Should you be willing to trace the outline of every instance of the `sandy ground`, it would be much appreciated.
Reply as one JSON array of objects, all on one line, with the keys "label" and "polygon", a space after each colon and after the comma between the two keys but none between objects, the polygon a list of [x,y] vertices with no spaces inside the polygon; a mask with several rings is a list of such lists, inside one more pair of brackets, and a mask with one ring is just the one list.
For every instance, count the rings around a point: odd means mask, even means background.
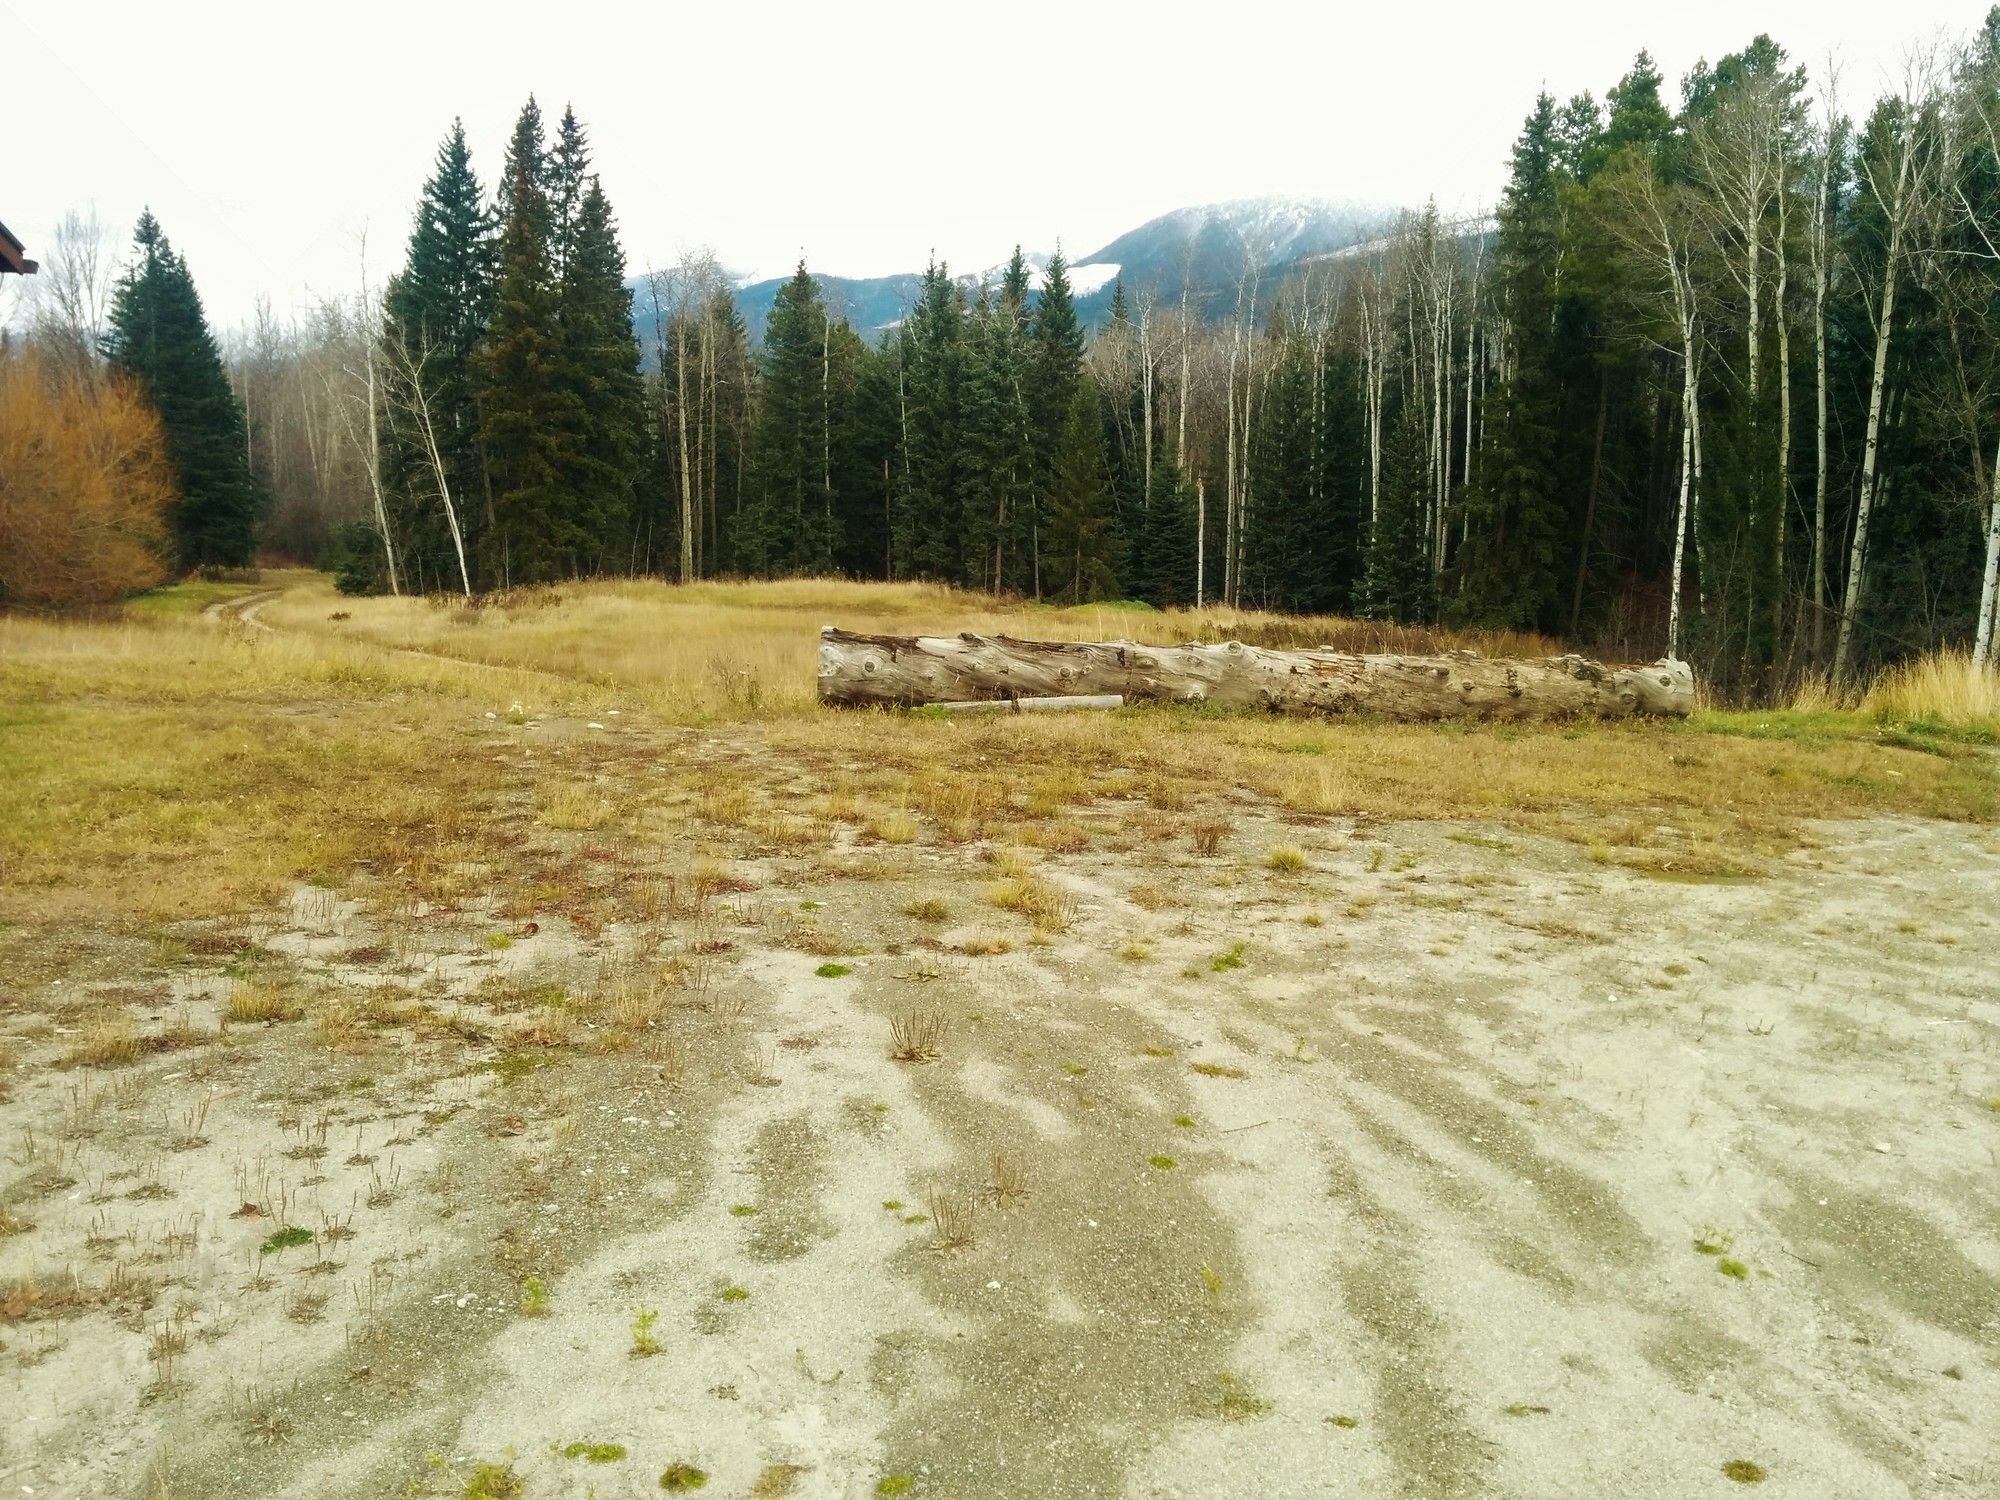
[{"label": "sandy ground", "polygon": [[[286,910],[154,941],[77,941],[0,1007],[16,1062],[0,1083],[0,1462],[0,1496],[657,1495],[676,1464],[721,1496],[1709,1496],[1988,1496],[2000,1492],[2000,855],[1991,829],[1886,820],[1828,826],[1763,880],[1663,880],[1492,826],[1301,820],[1244,800],[1217,854],[1121,835],[1111,806],[1086,851],[1043,856],[1038,874],[1074,901],[1067,931],[1042,933],[991,903],[983,846],[852,845],[838,859],[742,852],[704,913],[583,931],[552,914],[377,912],[360,877],[349,899],[304,888]],[[678,977],[671,1010],[626,1042],[566,1000],[663,963]],[[309,988],[309,1012],[200,1043],[247,966]],[[157,1047],[125,1067],[58,1067],[86,1012],[120,1003]],[[949,1026],[933,1061],[892,1061],[891,1019],[937,1015]],[[373,994],[425,1002],[422,1021],[353,1030],[338,1017]],[[1303,870],[1266,868],[1275,845],[1302,849]]]}]

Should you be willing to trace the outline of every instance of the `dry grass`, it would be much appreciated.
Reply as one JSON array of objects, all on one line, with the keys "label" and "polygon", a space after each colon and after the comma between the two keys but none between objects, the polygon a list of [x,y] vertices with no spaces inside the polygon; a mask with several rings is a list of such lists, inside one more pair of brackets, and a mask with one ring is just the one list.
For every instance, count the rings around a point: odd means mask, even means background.
[{"label": "dry grass", "polygon": [[1923,724],[1940,724],[1959,731],[1975,731],[1988,738],[2000,738],[2000,667],[1974,664],[1969,652],[1940,652],[1889,670],[1868,689],[1860,704],[1862,711],[1880,718]]},{"label": "dry grass", "polygon": [[[264,618],[282,629],[357,638],[382,645],[634,691],[655,714],[678,723],[799,716],[815,710],[817,631],[826,622],[869,633],[942,634],[964,630],[1055,639],[1131,639],[1152,645],[1236,639],[1263,646],[1324,646],[1361,651],[1432,651],[1462,646],[1497,655],[1545,655],[1559,648],[1543,637],[1506,633],[1457,633],[1330,617],[1294,617],[1224,609],[1149,611],[1091,606],[1060,609],[994,600],[938,585],[797,579],[754,583],[707,582],[683,587],[643,579],[582,584],[496,596],[479,608],[443,607],[423,599],[337,599],[323,581],[298,588],[264,609]],[[351,617],[336,624],[326,618],[336,609]]]},{"label": "dry grass", "polygon": [[1048,932],[1066,932],[1077,914],[1076,902],[1066,891],[1034,875],[1018,875],[999,881],[988,890],[988,898],[992,905],[1027,917],[1037,929]]},{"label": "dry grass", "polygon": [[[308,637],[250,633],[163,611],[109,624],[0,617],[0,784],[0,866],[8,870],[10,916],[26,919],[92,919],[111,909],[141,921],[232,913],[275,902],[299,878],[338,884],[363,860],[389,870],[417,861],[439,870],[482,834],[479,804],[498,774],[463,732],[496,702],[502,709],[524,687],[520,679]],[[590,689],[530,679],[541,700],[588,697]]]},{"label": "dry grass", "polygon": [[301,1012],[298,1002],[274,985],[261,982],[241,981],[232,986],[225,1010],[227,1020],[234,1024],[253,1024],[295,1019]]},{"label": "dry grass", "polygon": [[135,1062],[141,1054],[142,1043],[130,1019],[121,1012],[94,1017],[87,1022],[78,1038],[60,1059],[63,1066],[117,1067]]},{"label": "dry grass", "polygon": [[[1701,714],[1689,722],[1501,727],[1325,723],[1158,708],[956,722],[916,715],[818,711],[812,694],[815,628],[825,621],[910,633],[999,628],[1026,635],[1172,640],[1190,635],[1367,647],[1452,644],[1352,623],[1094,609],[1026,611],[934,587],[801,581],[751,585],[592,584],[506,597],[486,607],[441,609],[419,599],[338,600],[318,575],[274,575],[285,594],[262,608],[275,633],[216,626],[164,607],[109,624],[0,619],[0,869],[7,869],[9,917],[34,923],[97,920],[111,910],[136,923],[233,913],[275,904],[300,879],[347,890],[361,872],[377,906],[448,905],[515,875],[547,886],[520,895],[592,918],[583,874],[514,859],[519,836],[494,814],[511,775],[488,736],[534,718],[595,719],[622,731],[571,741],[567,766],[531,787],[538,826],[588,833],[655,810],[659,746],[624,732],[671,722],[762,721],[756,759],[705,767],[695,796],[680,782],[665,817],[700,816],[784,851],[814,852],[831,874],[881,874],[883,861],[829,856],[823,841],[842,822],[881,846],[995,837],[1073,851],[1090,837],[1074,810],[1105,798],[1140,799],[1206,854],[1224,848],[1233,822],[1217,799],[1249,792],[1303,815],[1393,819],[1474,816],[1598,845],[1609,817],[1744,856],[1791,848],[1799,820],[1877,811],[1983,820],[1997,811],[1991,758],[1963,741],[1998,735],[1993,680],[1961,658],[1936,658],[1884,679],[1861,711],[1806,705],[1797,711]],[[1489,640],[1474,645],[1538,650],[1547,643]],[[793,795],[810,798],[811,819],[784,808]]]}]

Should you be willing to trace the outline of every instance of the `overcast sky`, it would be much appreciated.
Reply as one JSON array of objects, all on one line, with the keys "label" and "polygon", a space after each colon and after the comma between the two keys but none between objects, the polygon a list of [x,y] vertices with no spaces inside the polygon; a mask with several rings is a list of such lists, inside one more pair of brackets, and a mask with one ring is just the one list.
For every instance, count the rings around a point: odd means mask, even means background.
[{"label": "overcast sky", "polygon": [[146,203],[189,259],[212,314],[223,325],[246,318],[261,293],[283,311],[308,295],[352,288],[364,226],[376,275],[399,263],[414,200],[453,115],[464,117],[482,180],[490,187],[512,119],[531,90],[552,119],[571,101],[584,121],[635,272],[702,245],[739,270],[777,274],[803,253],[818,270],[865,276],[919,267],[930,250],[969,270],[1001,260],[1015,242],[1082,254],[1170,207],[1270,192],[1471,209],[1497,196],[1507,149],[1538,89],[1602,92],[1646,46],[1676,89],[1686,68],[1768,31],[1800,61],[1841,56],[1848,100],[1872,97],[1911,42],[1971,29],[1984,7],[1923,0],[1686,0],[1674,6],[1391,3],[1361,7],[1319,0],[1098,3],[603,4],[271,3],[0,3],[0,84],[10,125],[0,153],[0,217],[35,254],[66,209],[94,207],[122,241]]}]

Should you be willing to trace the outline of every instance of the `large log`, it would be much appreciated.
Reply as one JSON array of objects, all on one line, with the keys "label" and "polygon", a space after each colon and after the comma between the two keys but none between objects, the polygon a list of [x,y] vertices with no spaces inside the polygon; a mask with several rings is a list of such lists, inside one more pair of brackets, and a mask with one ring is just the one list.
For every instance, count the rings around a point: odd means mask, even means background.
[{"label": "large log", "polygon": [[1687,663],[1669,659],[1641,667],[1609,668],[1578,655],[1530,659],[1487,658],[1464,650],[1438,656],[1362,655],[1329,649],[1271,650],[1234,642],[1175,646],[1019,640],[1002,636],[903,637],[859,634],[827,626],[822,629],[817,691],[826,704],[916,706],[953,700],[1000,700],[1119,694],[1127,701],[1204,703],[1303,715],[1365,714],[1399,721],[1618,718],[1639,714],[1684,717],[1693,710],[1694,683]]}]

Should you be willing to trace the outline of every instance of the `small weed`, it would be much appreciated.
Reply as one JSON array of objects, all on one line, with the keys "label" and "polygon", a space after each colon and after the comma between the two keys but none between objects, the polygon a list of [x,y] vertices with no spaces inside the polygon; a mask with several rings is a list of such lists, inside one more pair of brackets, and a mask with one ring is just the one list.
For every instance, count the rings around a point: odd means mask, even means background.
[{"label": "small weed", "polygon": [[1246,1071],[1226,1064],[1205,1062],[1191,1064],[1191,1070],[1199,1075],[1216,1078],[1243,1079],[1249,1076]]},{"label": "small weed", "polygon": [[1165,1171],[1174,1169],[1177,1165],[1175,1158],[1162,1154],[1156,1154],[1148,1158],[1148,1164],[1155,1169]]},{"label": "small weed", "polygon": [[1733,1237],[1714,1228],[1706,1228],[1693,1240],[1693,1246],[1698,1253],[1707,1256],[1720,1256],[1732,1245]]},{"label": "small weed", "polygon": [[734,1204],[729,1209],[730,1215],[736,1217],[747,1217],[755,1215],[758,1211],[756,1206],[749,1204]]},{"label": "small weed", "polygon": [[1192,1116],[1182,1114],[1174,1117],[1172,1122],[1175,1126],[1186,1129],[1196,1128],[1197,1122]]},{"label": "small weed", "polygon": [[676,1462],[663,1471],[658,1482],[661,1490],[675,1493],[688,1492],[704,1488],[709,1482],[708,1474],[696,1466],[683,1462]]},{"label": "small weed", "polygon": [[539,1277],[528,1277],[524,1283],[520,1306],[523,1316],[535,1317],[545,1316],[550,1312],[551,1302],[545,1283]]},{"label": "small weed", "polygon": [[462,1493],[465,1500],[511,1500],[524,1494],[524,1483],[510,1462],[498,1464],[483,1462],[475,1466]]},{"label": "small weed", "polygon": [[314,1241],[314,1232],[299,1226],[287,1226],[276,1231],[264,1240],[260,1247],[260,1254],[268,1254],[309,1244]]},{"label": "small weed", "polygon": [[285,1303],[285,1314],[289,1320],[302,1325],[311,1325],[322,1320],[329,1298],[326,1292],[301,1290],[292,1294]]},{"label": "small weed", "polygon": [[814,971],[817,977],[832,979],[847,977],[853,972],[851,966],[831,961],[819,965]]},{"label": "small weed", "polygon": [[1359,1419],[1345,1413],[1324,1418],[1326,1424],[1345,1430],[1351,1430],[1359,1426]]},{"label": "small weed", "polygon": [[900,1496],[915,1492],[916,1482],[914,1476],[904,1473],[892,1473],[883,1476],[878,1480],[874,1493],[878,1496]]},{"label": "small weed", "polygon": [[1749,1276],[1749,1268],[1743,1261],[1734,1259],[1723,1259],[1718,1262],[1717,1269],[1724,1276],[1739,1280],[1747,1280]]},{"label": "small weed", "polygon": [[890,1018],[892,1049],[890,1055],[893,1061],[911,1063],[934,1060],[941,1055],[942,1047],[949,1030],[949,1019],[941,1011],[909,1012]]},{"label": "small weed", "polygon": [[1246,1384],[1236,1377],[1227,1373],[1216,1376],[1216,1393],[1211,1404],[1214,1414],[1228,1421],[1244,1421],[1263,1415],[1270,1410],[1271,1404],[1258,1396]]},{"label": "small weed", "polygon": [[640,1308],[635,1310],[631,1325],[631,1344],[628,1355],[633,1358],[649,1357],[663,1353],[663,1348],[652,1331],[659,1317],[658,1309]]},{"label": "small weed", "polygon": [[1244,964],[1244,954],[1248,944],[1243,941],[1237,941],[1224,951],[1213,956],[1210,963],[1211,971],[1222,972],[1241,968]]},{"label": "small weed", "polygon": [[1028,1175],[1026,1161],[1017,1153],[995,1152],[992,1159],[992,1181],[990,1190],[997,1203],[1026,1197]]},{"label": "small weed", "polygon": [[1747,1459],[1734,1459],[1721,1464],[1721,1472],[1730,1480],[1744,1484],[1755,1484],[1763,1482],[1768,1476],[1766,1470],[1760,1465]]},{"label": "small weed", "polygon": [[591,1443],[575,1441],[555,1450],[562,1458],[574,1460],[581,1458],[593,1464],[606,1464],[623,1460],[627,1455],[627,1449],[622,1445],[614,1443]]},{"label": "small weed", "polygon": [[808,1471],[808,1466],[786,1463],[769,1463],[760,1472],[750,1492],[758,1500],[772,1500],[793,1494],[797,1487],[799,1476]]},{"label": "small weed", "polygon": [[1223,1276],[1211,1266],[1204,1264],[1200,1269],[1200,1275],[1209,1294],[1216,1302],[1221,1300],[1225,1285]]},{"label": "small weed", "polygon": [[1519,1418],[1535,1415],[1547,1415],[1552,1410],[1548,1406],[1516,1402],[1509,1404],[1501,1409],[1511,1417]]},{"label": "small weed", "polygon": [[721,1301],[732,1303],[746,1301],[751,1295],[747,1289],[737,1285],[729,1285],[720,1290],[718,1296]]},{"label": "small weed", "polygon": [[940,1250],[952,1250],[967,1247],[973,1243],[976,1206],[972,1195],[932,1189],[925,1198],[929,1221],[935,1225],[936,1233],[933,1248]]},{"label": "small weed", "polygon": [[1224,838],[1230,830],[1230,824],[1224,819],[1211,817],[1192,821],[1188,829],[1191,842],[1196,852],[1204,857],[1216,855]]}]

